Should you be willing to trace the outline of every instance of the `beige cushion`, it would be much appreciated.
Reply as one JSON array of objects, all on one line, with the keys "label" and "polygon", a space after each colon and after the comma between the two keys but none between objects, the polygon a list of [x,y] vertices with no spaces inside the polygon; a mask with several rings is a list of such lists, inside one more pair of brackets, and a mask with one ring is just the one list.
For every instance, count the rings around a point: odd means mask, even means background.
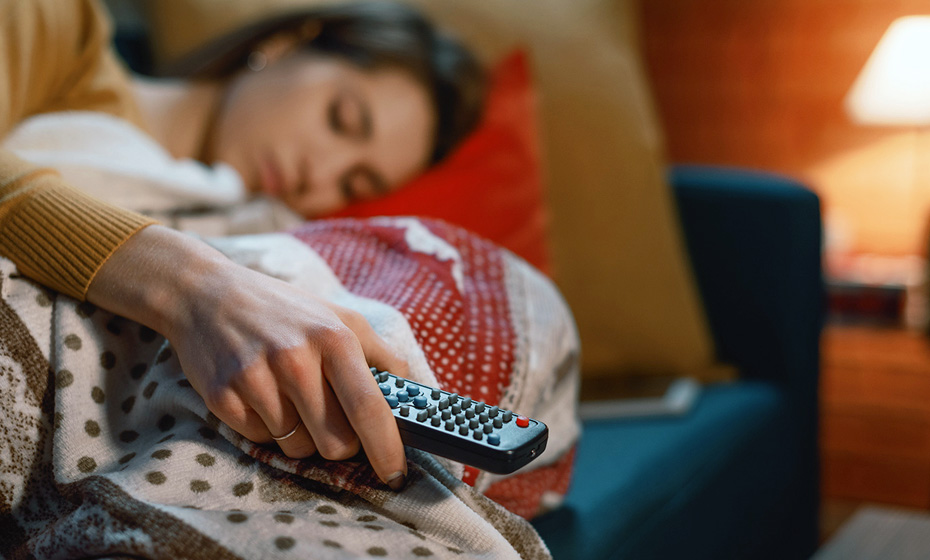
[{"label": "beige cushion", "polygon": [[[485,60],[491,61],[519,44],[530,48],[539,86],[548,197],[552,213],[553,252],[556,280],[575,315],[581,333],[584,375],[624,372],[718,376],[720,370],[713,368],[713,349],[702,307],[685,257],[673,200],[663,175],[662,141],[637,48],[635,10],[628,1],[581,0],[507,0],[503,2],[448,0],[408,0],[468,41]],[[206,38],[264,14],[322,0],[176,0],[150,3],[159,57],[176,57]]]}]

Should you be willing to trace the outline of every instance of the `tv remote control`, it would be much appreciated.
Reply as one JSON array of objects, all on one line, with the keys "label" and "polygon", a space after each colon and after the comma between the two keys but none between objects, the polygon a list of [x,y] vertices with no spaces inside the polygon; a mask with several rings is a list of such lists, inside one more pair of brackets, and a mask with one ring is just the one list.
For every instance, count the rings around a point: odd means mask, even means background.
[{"label": "tv remote control", "polygon": [[545,450],[549,431],[545,424],[507,410],[406,379],[372,367],[371,370],[396,419],[402,440],[406,445],[496,474],[509,474],[532,461]]}]

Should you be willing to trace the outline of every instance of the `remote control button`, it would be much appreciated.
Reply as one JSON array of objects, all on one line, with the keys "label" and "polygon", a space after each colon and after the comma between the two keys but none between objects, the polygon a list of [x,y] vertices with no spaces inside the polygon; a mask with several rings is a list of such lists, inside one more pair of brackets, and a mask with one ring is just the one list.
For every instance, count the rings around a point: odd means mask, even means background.
[{"label": "remote control button", "polygon": [[420,410],[417,415],[417,421],[424,422],[428,417],[426,410]]},{"label": "remote control button", "polygon": [[395,387],[400,388],[404,387],[405,383],[404,379],[399,377],[395,379]]},{"label": "remote control button", "polygon": [[435,388],[433,388],[431,392],[431,398],[434,400],[439,400],[441,396],[441,393],[439,389]]},{"label": "remote control button", "polygon": [[488,433],[489,434],[492,432],[494,428],[493,428],[492,424],[488,423],[484,424],[483,425],[483,429],[484,433]]},{"label": "remote control button", "polygon": [[441,413],[441,418],[444,420],[448,420],[450,419],[452,415],[451,411],[447,409],[448,410],[443,410]]},{"label": "remote control button", "polygon": [[370,366],[370,372],[374,375],[378,374],[378,370],[377,368],[372,366],[371,368]]},{"label": "remote control button", "polygon": [[455,423],[460,425],[465,423],[465,418],[464,414],[460,414],[455,417]]},{"label": "remote control button", "polygon": [[474,432],[473,433],[473,437],[474,439],[479,441],[482,440],[483,436],[482,432],[480,431],[476,431]]},{"label": "remote control button", "polygon": [[498,434],[490,434],[487,438],[487,442],[492,445],[496,445],[495,446],[500,444],[500,438]]},{"label": "remote control button", "polygon": [[382,383],[387,382],[389,378],[389,376],[388,372],[382,372],[378,374],[378,381]]},{"label": "remote control button", "polygon": [[391,393],[391,389],[389,385],[382,383],[378,385],[381,391],[384,395],[388,395]]},{"label": "remote control button", "polygon": [[412,384],[407,386],[407,391],[410,396],[415,396],[419,395],[420,391],[420,387],[417,385],[412,385]]},{"label": "remote control button", "polygon": [[475,429],[477,428],[479,424],[477,418],[473,418],[469,421],[469,425],[468,423],[470,429]]},{"label": "remote control button", "polygon": [[468,397],[465,397],[462,401],[462,408],[466,408],[470,407],[472,403],[472,399]]},{"label": "remote control button", "polygon": [[462,410],[461,404],[457,403],[456,403],[452,405],[452,409],[451,409],[453,414],[459,414]]},{"label": "remote control button", "polygon": [[437,409],[436,405],[429,405],[427,409],[429,415],[431,416],[436,414],[437,413]]},{"label": "remote control button", "polygon": [[497,415],[499,411],[499,407],[495,406],[493,406],[489,409],[488,413],[490,418],[495,418]]},{"label": "remote control button", "polygon": [[479,416],[479,421],[484,424],[488,422],[489,421],[489,417],[488,412],[482,412]]},{"label": "remote control button", "polygon": [[409,399],[409,395],[404,391],[398,391],[395,396],[397,397],[400,402],[407,402]]},{"label": "remote control button", "polygon": [[469,430],[468,431],[468,427],[463,425],[464,426],[460,426],[459,430],[459,434],[462,435],[467,435]]},{"label": "remote control button", "polygon": [[497,417],[493,419],[493,424],[494,428],[501,428],[503,424],[501,417]]},{"label": "remote control button", "polygon": [[460,397],[457,393],[451,393],[453,394],[449,395],[449,399],[451,404],[455,404],[459,401]]},{"label": "remote control button", "polygon": [[465,416],[470,419],[475,417],[475,412],[473,409],[469,408],[469,409],[465,411]]},{"label": "remote control button", "polygon": [[399,412],[400,416],[404,417],[408,417],[410,409],[408,405],[404,405],[400,407]]},{"label": "remote control button", "polygon": [[449,399],[446,397],[444,397],[440,400],[439,401],[438,406],[440,410],[444,410],[450,406]]},{"label": "remote control button", "polygon": [[450,432],[454,430],[455,425],[453,421],[451,420],[447,420],[444,425],[445,430]]},{"label": "remote control button", "polygon": [[386,400],[391,408],[397,408],[399,404],[398,400],[395,396],[391,395],[387,395],[389,396],[386,396]]},{"label": "remote control button", "polygon": [[413,398],[413,404],[416,408],[421,409],[425,409],[427,405],[427,400],[425,396],[420,395]]},{"label": "remote control button", "polygon": [[504,411],[503,414],[503,422],[506,423],[510,422],[514,414],[510,411]]},{"label": "remote control button", "polygon": [[431,425],[435,427],[440,425],[441,421],[439,417],[434,415],[431,419]]},{"label": "remote control button", "polygon": [[484,412],[486,405],[482,402],[477,402],[474,407],[476,412],[480,413]]},{"label": "remote control button", "polygon": [[522,416],[518,416],[516,420],[516,425],[521,428],[525,428],[529,426],[529,419],[526,417]]}]

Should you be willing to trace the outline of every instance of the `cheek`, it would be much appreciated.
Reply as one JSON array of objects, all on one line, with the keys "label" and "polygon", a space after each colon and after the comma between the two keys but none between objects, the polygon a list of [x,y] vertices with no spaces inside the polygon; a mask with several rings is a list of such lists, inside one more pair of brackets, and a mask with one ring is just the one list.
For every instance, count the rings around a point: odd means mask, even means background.
[{"label": "cheek", "polygon": [[[235,84],[228,92],[218,114],[213,130],[213,137],[211,141],[213,159],[230,164],[242,173],[244,162],[243,154],[248,151],[242,144],[247,144],[254,135],[255,130],[252,113],[250,109],[249,92],[245,84]],[[249,134],[243,134],[242,131],[249,131]]]},{"label": "cheek", "polygon": [[222,121],[219,125],[222,143],[229,145],[267,141],[271,138],[284,135],[296,128],[298,124],[308,118],[307,104],[299,88],[292,87],[287,80],[275,75],[269,75],[265,81],[259,73],[244,77],[230,86],[222,113]]},{"label": "cheek", "polygon": [[329,196],[324,193],[317,193],[312,195],[306,195],[292,202],[287,201],[288,206],[293,210],[302,216],[309,219],[321,217],[334,213],[342,209],[346,205],[341,197],[337,197]]},{"label": "cheek", "polygon": [[344,208],[347,204],[347,200],[343,193],[337,180],[334,179],[330,180],[318,180],[310,191],[300,197],[300,202],[311,208],[317,216],[323,214],[334,212]]}]

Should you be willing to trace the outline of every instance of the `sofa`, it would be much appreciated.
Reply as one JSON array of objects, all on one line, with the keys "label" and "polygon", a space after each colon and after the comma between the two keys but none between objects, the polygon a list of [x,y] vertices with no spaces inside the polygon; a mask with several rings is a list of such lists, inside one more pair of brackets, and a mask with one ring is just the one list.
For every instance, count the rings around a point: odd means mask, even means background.
[{"label": "sofa", "polygon": [[[681,416],[585,420],[575,459],[575,470],[563,505],[532,520],[556,559],[661,558],[808,558],[817,545],[819,492],[818,435],[819,336],[825,310],[821,268],[821,217],[818,197],[796,180],[751,170],[688,165],[665,166],[661,135],[635,47],[635,2],[520,0],[507,5],[409,0],[475,43],[486,59],[498,58],[516,43],[530,47],[541,92],[541,119],[555,278],[577,316],[583,347],[583,385],[628,372],[691,375],[706,383],[692,410]],[[131,26],[117,28],[117,43],[131,65],[143,67],[151,62],[147,39]],[[226,12],[253,10],[254,2],[224,3]],[[583,75],[594,80],[588,88],[564,89]],[[163,25],[165,41],[184,35],[179,28]],[[601,55],[576,60],[573,53],[596,47]],[[588,131],[599,126],[597,143],[591,147]],[[286,0],[282,4],[308,3],[316,0]],[[615,105],[604,112],[605,97]]]},{"label": "sofa", "polygon": [[824,293],[820,261],[821,223],[818,197],[795,180],[746,170],[678,165],[669,171],[688,250],[720,359],[739,367],[739,380],[706,386],[692,410],[684,416],[586,421],[577,453],[573,481],[563,506],[532,521],[557,559],[776,558],[808,558],[817,547],[819,502],[818,409],[819,335],[824,315]]}]

